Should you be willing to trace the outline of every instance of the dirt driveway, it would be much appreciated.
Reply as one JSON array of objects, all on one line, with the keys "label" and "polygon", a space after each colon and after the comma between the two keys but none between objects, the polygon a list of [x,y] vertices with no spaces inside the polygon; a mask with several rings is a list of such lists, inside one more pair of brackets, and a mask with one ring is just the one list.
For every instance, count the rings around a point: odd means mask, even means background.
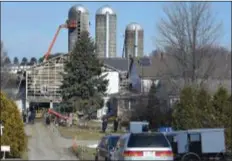
[{"label": "dirt driveway", "polygon": [[29,150],[28,155],[29,160],[79,160],[67,149],[72,146],[72,139],[66,139],[60,136],[56,130],[52,128],[50,128],[46,126],[41,122],[37,122],[33,125],[25,125],[25,129],[28,136],[30,136],[28,146]]}]

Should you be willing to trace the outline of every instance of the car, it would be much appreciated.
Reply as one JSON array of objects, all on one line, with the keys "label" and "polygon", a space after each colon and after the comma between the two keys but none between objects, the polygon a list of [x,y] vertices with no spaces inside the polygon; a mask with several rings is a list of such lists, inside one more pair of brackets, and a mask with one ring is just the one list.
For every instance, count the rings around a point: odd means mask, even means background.
[{"label": "car", "polygon": [[168,140],[164,134],[159,132],[144,132],[140,133],[128,133],[121,136],[118,141],[114,152],[114,160],[118,161],[121,160],[150,160],[169,161],[173,161],[174,157],[173,156],[172,148],[169,141]]},{"label": "car", "polygon": [[95,161],[102,160],[108,161],[112,160],[114,151],[118,140],[120,137],[120,135],[116,134],[110,134],[112,135],[107,135],[103,137],[102,138],[99,143],[96,149],[96,152]]}]

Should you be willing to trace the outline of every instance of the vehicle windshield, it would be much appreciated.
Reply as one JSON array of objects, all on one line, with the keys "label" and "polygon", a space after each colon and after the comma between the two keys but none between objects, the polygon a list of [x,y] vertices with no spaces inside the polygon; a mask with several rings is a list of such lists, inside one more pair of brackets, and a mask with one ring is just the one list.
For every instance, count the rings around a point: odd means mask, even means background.
[{"label": "vehicle windshield", "polygon": [[128,144],[128,147],[168,147],[170,146],[168,142],[168,141],[163,134],[151,133],[144,133],[140,134],[131,134]]},{"label": "vehicle windshield", "polygon": [[109,145],[112,149],[112,147],[116,147],[117,141],[119,140],[119,136],[113,136],[115,137],[110,137],[109,141],[110,139],[109,144]]}]

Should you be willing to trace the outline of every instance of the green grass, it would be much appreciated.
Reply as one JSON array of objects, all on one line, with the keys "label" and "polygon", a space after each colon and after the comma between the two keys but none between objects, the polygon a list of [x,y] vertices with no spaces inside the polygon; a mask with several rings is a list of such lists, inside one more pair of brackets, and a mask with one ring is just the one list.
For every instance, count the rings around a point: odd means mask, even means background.
[{"label": "green grass", "polygon": [[61,135],[62,136],[66,138],[72,138],[76,137],[77,140],[99,140],[102,136],[106,135],[105,134],[98,132],[100,131],[94,130],[84,129],[80,129],[76,127],[75,128],[71,127],[58,127],[59,131]]},{"label": "green grass", "polygon": [[79,158],[77,159],[84,160],[94,160],[95,158],[96,150],[95,148],[91,148],[84,146],[80,146],[78,147],[72,148],[72,152]]},{"label": "green grass", "polygon": [[[89,122],[88,124],[88,128],[84,129],[80,128],[76,126],[70,127],[58,127],[58,129],[61,135],[62,136],[66,138],[72,138],[76,137],[77,140],[98,140],[102,137],[107,134],[112,133],[110,128],[108,128],[108,132],[104,133],[100,133],[101,129],[100,127],[96,128],[96,126],[99,126],[99,123],[95,122]],[[121,134],[123,133],[122,131],[118,131],[117,134]]]}]

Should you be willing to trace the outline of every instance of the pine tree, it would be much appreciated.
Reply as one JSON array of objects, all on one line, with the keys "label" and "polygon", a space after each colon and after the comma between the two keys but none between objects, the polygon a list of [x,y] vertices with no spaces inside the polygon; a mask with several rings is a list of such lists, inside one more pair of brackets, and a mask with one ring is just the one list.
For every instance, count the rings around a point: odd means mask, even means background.
[{"label": "pine tree", "polygon": [[23,57],[21,63],[21,65],[27,65],[28,61],[29,60],[25,57]]},{"label": "pine tree", "polygon": [[19,65],[19,61],[18,57],[14,57],[14,63],[13,61],[14,65]]},{"label": "pine tree", "polygon": [[11,64],[11,61],[9,57],[6,57],[5,62],[4,60],[4,65],[8,65]]},{"label": "pine tree", "polygon": [[202,88],[200,89],[198,89],[196,93],[196,108],[198,109],[199,113],[199,122],[201,122],[203,128],[211,128],[215,126],[215,118],[214,116],[215,112],[213,108],[212,109],[211,96],[206,89]]},{"label": "pine tree", "polygon": [[219,87],[215,94],[213,96],[212,105],[215,112],[215,116],[217,124],[217,126],[221,126],[225,124],[228,120],[229,115],[228,114],[230,113],[230,109],[227,108],[229,108],[228,104],[229,106],[229,95],[227,90],[223,87]]},{"label": "pine tree", "polygon": [[65,64],[63,78],[63,83],[61,87],[62,93],[63,102],[62,106],[68,111],[73,111],[77,110],[82,112],[85,114],[89,114],[96,111],[99,107],[102,101],[102,97],[107,89],[108,80],[105,79],[105,76],[102,75],[102,70],[103,64],[99,61],[95,52],[95,45],[88,32],[82,32],[80,38],[77,42],[72,52],[71,52],[67,61]]},{"label": "pine tree", "polygon": [[220,127],[225,128],[226,141],[228,149],[229,148],[231,148],[231,130],[232,126],[231,119],[232,116],[231,111],[231,103],[229,94],[227,90],[223,87],[219,87],[215,94],[213,95],[212,106],[212,107],[214,110],[215,121],[216,123],[215,127]]},{"label": "pine tree", "polygon": [[32,57],[30,61],[30,64],[33,65],[37,63],[37,59],[34,57]]},{"label": "pine tree", "polygon": [[180,102],[178,102],[175,106],[173,110],[173,127],[178,130],[182,130],[194,128],[201,128],[201,122],[199,119],[200,114],[201,110],[199,110],[196,106],[196,95],[197,91],[195,88],[191,87],[186,87],[181,91],[180,98]]},{"label": "pine tree", "polygon": [[153,128],[157,128],[161,126],[162,122],[162,120],[163,114],[161,110],[160,103],[156,95],[156,87],[154,83],[152,83],[148,96],[148,103],[146,109],[146,117],[149,122],[150,126]]}]

